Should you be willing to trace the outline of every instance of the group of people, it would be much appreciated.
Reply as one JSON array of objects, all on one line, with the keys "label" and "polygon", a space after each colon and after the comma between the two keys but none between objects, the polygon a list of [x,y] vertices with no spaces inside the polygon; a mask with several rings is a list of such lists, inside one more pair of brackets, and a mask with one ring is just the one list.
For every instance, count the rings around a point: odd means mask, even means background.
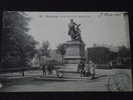
[{"label": "group of people", "polygon": [[78,72],[80,72],[80,76],[83,77],[91,77],[91,79],[94,79],[95,78],[95,74],[96,64],[94,63],[90,60],[91,61],[87,61],[85,62],[81,61],[78,65]]},{"label": "group of people", "polygon": [[[81,61],[78,65],[78,72],[80,72],[80,76],[83,77],[91,77],[91,79],[94,79],[95,78],[95,74],[96,64],[94,63],[90,60],[91,61],[88,61],[84,62],[86,61]],[[46,76],[46,69],[50,75],[51,72],[52,73],[53,68],[54,70],[54,66],[51,62],[47,62],[45,58],[46,57],[42,57],[40,61],[40,65],[42,69],[43,75],[44,76]],[[57,73],[58,75],[58,70]]]},{"label": "group of people", "polygon": [[54,68],[54,65],[52,63],[48,62],[45,64],[41,65],[42,70],[43,74],[43,76],[46,76],[47,71],[49,75],[50,74],[51,74]]},{"label": "group of people", "polygon": [[40,66],[42,70],[43,74],[43,76],[46,76],[47,73],[45,72],[48,72],[48,74],[51,74],[53,69],[54,69],[54,65],[49,61],[47,60],[45,56],[41,56],[43,57],[40,57],[39,64],[40,62]]}]

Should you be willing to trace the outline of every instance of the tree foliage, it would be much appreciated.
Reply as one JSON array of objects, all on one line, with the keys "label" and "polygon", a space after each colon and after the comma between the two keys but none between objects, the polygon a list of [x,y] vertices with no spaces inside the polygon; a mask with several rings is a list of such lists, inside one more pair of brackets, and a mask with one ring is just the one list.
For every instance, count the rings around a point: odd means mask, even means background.
[{"label": "tree foliage", "polygon": [[118,51],[116,52],[111,51],[110,49],[106,47],[102,47],[101,45],[101,47],[95,46],[96,47],[88,48],[87,52],[88,50],[88,54],[86,55],[88,55],[88,59],[90,59],[94,61],[95,63],[102,64],[106,64],[110,62],[111,61],[116,60],[117,62],[118,58],[120,59],[124,59],[130,57],[131,57],[131,53],[129,48],[127,48],[124,46],[120,46]]},{"label": "tree foliage", "polygon": [[65,53],[65,49],[64,44],[59,44],[57,47],[57,51],[56,52],[62,55],[66,54]]},{"label": "tree foliage", "polygon": [[37,43],[32,36],[28,34],[28,23],[30,20],[26,15],[26,14],[22,12],[12,11],[5,11],[7,12],[3,12],[3,21],[1,42],[1,65],[3,68],[7,67],[11,67],[12,64],[12,67],[23,67],[27,65],[29,60],[33,57],[36,51],[35,48],[35,46]]},{"label": "tree foliage", "polygon": [[103,47],[91,47],[93,48],[88,48],[88,54],[87,54],[89,59],[90,59],[94,62],[99,64],[103,64],[107,63],[112,60],[116,57],[116,53],[109,50],[109,48]]},{"label": "tree foliage", "polygon": [[50,56],[49,52],[50,54],[50,47],[49,49],[50,43],[48,41],[44,41],[43,40],[42,45],[40,49],[41,56],[44,56],[49,57]]},{"label": "tree foliage", "polygon": [[56,52],[61,55],[62,55],[62,64],[63,62],[63,58],[65,54],[66,50],[65,52],[65,48],[64,44],[59,44],[57,47]]},{"label": "tree foliage", "polygon": [[126,66],[130,67],[131,65],[131,53],[130,48],[128,48],[124,46],[120,46],[119,49],[118,53],[117,54],[117,61],[121,63],[122,64],[126,64]]},{"label": "tree foliage", "polygon": [[118,56],[121,57],[130,57],[131,56],[131,52],[129,48],[124,47],[126,46],[121,46],[119,47]]}]

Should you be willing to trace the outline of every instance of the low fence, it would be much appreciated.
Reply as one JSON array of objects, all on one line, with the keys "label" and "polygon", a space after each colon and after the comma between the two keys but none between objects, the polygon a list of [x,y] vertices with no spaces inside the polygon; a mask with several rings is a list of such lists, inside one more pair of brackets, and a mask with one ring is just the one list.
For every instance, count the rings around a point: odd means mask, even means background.
[{"label": "low fence", "polygon": [[96,68],[99,69],[111,69],[109,65],[105,64],[96,64]]},{"label": "low fence", "polygon": [[0,69],[0,73],[8,73],[11,72],[9,73],[14,72],[20,72],[33,70],[40,70],[42,68],[36,67],[26,67],[24,68],[12,68]]},{"label": "low fence", "polygon": [[[6,69],[2,68],[0,69],[0,73],[8,73],[11,72],[9,73],[17,72],[21,72],[35,70],[41,70],[41,68],[39,67],[25,67],[23,68],[4,68]],[[131,65],[123,65],[125,64],[121,65],[114,65],[110,66],[107,64],[96,64],[96,68],[99,69],[130,69],[131,67]],[[60,68],[55,68],[58,69]]]},{"label": "low fence", "polygon": [[118,64],[114,65],[111,66],[107,64],[97,64],[96,67],[98,69],[130,69],[131,67],[131,65],[127,64],[126,64],[116,65]]},{"label": "low fence", "polygon": [[123,64],[121,65],[114,65],[110,68],[117,69],[131,69],[132,66],[131,65]]}]

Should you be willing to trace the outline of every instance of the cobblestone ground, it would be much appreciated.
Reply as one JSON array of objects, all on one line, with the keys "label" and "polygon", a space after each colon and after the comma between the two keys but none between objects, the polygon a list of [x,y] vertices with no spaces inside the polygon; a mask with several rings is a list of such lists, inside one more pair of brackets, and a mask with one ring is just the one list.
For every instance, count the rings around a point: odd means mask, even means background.
[{"label": "cobblestone ground", "polygon": [[23,76],[19,73],[6,74],[0,75],[1,79],[2,84],[3,82],[3,86],[0,90],[0,92],[22,92],[43,91],[108,91],[108,81],[109,77],[113,74],[114,71],[110,70],[103,70],[97,69],[96,72],[96,79],[92,80],[91,80],[87,78],[83,78],[81,79],[79,74],[77,73],[66,73],[64,74],[64,78],[62,79],[57,78],[56,75],[47,75],[47,77],[42,77],[42,75],[41,71],[31,71],[25,72],[25,77],[21,77]]}]

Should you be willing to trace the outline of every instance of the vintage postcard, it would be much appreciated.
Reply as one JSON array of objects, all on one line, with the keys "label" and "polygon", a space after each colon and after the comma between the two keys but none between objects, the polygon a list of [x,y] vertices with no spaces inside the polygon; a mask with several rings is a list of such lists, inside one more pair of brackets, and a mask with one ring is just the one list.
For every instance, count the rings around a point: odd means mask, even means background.
[{"label": "vintage postcard", "polygon": [[125,92],[132,91],[132,77],[131,68],[132,70],[131,59],[130,41],[129,32],[129,17],[127,12],[55,12],[23,11],[3,11],[2,21],[1,50],[0,73],[0,92],[38,92],[52,91],[50,92],[63,91],[98,91]]}]

